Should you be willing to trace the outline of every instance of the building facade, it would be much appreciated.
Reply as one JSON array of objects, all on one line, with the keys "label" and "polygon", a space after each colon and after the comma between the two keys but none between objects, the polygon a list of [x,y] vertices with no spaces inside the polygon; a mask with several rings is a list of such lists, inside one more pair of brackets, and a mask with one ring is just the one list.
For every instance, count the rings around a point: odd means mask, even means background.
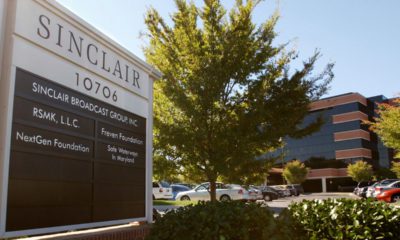
[{"label": "building facade", "polygon": [[376,116],[377,104],[389,101],[383,96],[378,96],[367,98],[357,93],[349,93],[322,99],[311,104],[309,115],[304,119],[303,124],[306,125],[314,121],[318,118],[322,118],[324,122],[319,131],[300,139],[295,139],[289,138],[285,139],[285,146],[280,151],[284,151],[283,162],[287,162],[292,160],[297,159],[305,163],[311,169],[304,187],[310,191],[334,191],[345,190],[344,188],[355,184],[347,175],[345,169],[348,164],[361,160],[369,162],[376,169],[383,167],[388,169],[392,160],[393,153],[391,149],[386,148],[374,132],[369,131],[368,126],[362,121],[371,120]]}]

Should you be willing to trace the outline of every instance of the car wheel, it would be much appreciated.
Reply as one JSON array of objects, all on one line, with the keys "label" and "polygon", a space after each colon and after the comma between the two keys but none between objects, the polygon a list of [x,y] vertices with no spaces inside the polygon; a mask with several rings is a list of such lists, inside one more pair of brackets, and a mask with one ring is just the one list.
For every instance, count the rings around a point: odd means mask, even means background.
[{"label": "car wheel", "polygon": [[232,199],[227,195],[223,195],[220,197],[220,201],[228,201]]},{"label": "car wheel", "polygon": [[186,196],[183,196],[179,199],[182,201],[190,201],[190,197],[185,195]]},{"label": "car wheel", "polygon": [[394,195],[393,195],[391,199],[393,203],[394,202],[400,202],[400,195],[398,194]]},{"label": "car wheel", "polygon": [[272,201],[272,199],[270,195],[269,194],[265,194],[267,195],[263,195],[265,196],[263,197],[265,201]]},{"label": "car wheel", "polygon": [[153,194],[153,200],[155,200],[155,196]]}]

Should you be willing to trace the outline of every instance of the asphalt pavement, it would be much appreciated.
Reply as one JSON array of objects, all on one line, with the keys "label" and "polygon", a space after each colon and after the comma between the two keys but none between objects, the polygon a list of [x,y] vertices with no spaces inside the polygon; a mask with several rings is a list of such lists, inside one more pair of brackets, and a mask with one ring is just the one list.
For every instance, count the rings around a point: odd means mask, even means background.
[{"label": "asphalt pavement", "polygon": [[[292,202],[300,202],[305,199],[308,200],[319,199],[323,200],[324,199],[332,198],[330,199],[345,198],[352,198],[357,199],[358,197],[352,193],[346,193],[348,192],[344,193],[312,193],[302,194],[299,196],[295,196],[277,199],[270,202],[264,202],[263,200],[259,200],[258,202],[267,206],[275,213],[279,213],[284,209],[288,207]],[[156,205],[153,207],[159,211],[159,212],[164,213],[169,210],[175,209],[180,207],[181,206],[165,205]]]},{"label": "asphalt pavement", "polygon": [[357,199],[358,197],[352,193],[346,193],[316,193],[302,194],[298,196],[294,196],[290,197],[282,198],[277,199],[270,202],[264,202],[264,204],[268,206],[275,213],[279,213],[284,209],[288,207],[292,202],[300,202],[303,200],[309,200],[320,199],[322,200],[327,199],[350,198]]}]

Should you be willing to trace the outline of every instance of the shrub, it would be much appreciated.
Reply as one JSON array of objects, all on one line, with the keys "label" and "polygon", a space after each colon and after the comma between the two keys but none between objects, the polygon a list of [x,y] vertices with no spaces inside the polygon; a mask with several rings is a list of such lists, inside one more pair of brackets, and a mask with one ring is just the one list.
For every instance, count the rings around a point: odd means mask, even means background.
[{"label": "shrub", "polygon": [[353,180],[357,182],[366,181],[371,180],[373,175],[372,165],[371,165],[366,162],[362,161],[358,161],[353,164],[349,164],[347,168],[347,172],[348,176],[352,177]]},{"label": "shrub", "polygon": [[282,226],[278,225],[271,211],[267,208],[254,203],[248,204],[240,202],[232,201],[230,202],[201,202],[195,206],[188,206],[180,208],[175,211],[167,213],[163,218],[155,222],[149,236],[146,240],[160,240],[164,239],[185,240],[238,240],[289,239],[296,239],[290,236],[290,230],[285,224]]},{"label": "shrub", "polygon": [[330,199],[326,200],[304,200],[303,202],[291,204],[286,212],[283,213],[281,217],[285,217],[291,219],[292,223],[292,227],[299,231],[304,231],[308,239],[316,240],[323,239],[381,239],[388,240],[400,239],[400,211],[385,203],[381,202],[375,202],[368,200],[364,201],[349,199]]}]

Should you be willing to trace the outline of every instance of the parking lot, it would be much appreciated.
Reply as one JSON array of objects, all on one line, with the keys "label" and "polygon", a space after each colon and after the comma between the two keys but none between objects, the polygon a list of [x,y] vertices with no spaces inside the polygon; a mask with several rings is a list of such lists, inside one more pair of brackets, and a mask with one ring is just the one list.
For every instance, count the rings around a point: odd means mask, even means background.
[{"label": "parking lot", "polygon": [[285,208],[286,208],[293,202],[302,202],[300,201],[307,199],[305,200],[322,199],[320,200],[331,198],[331,199],[336,198],[358,198],[358,197],[351,193],[308,193],[306,194],[302,194],[298,196],[292,197],[280,198],[273,201],[264,203],[265,204],[271,208],[275,213],[279,213],[280,212]]},{"label": "parking lot", "polygon": [[[279,213],[284,209],[288,207],[292,202],[300,202],[305,199],[308,200],[319,199],[324,200],[322,199],[335,198],[358,198],[358,197],[351,193],[305,193],[307,194],[302,194],[298,196],[289,197],[281,198],[274,200],[270,202],[264,202],[263,200],[259,200],[258,202],[272,208],[270,209],[276,213]],[[179,206],[164,205],[160,206],[155,205],[154,208],[161,212],[165,212],[165,211],[177,208],[179,208]]]}]

